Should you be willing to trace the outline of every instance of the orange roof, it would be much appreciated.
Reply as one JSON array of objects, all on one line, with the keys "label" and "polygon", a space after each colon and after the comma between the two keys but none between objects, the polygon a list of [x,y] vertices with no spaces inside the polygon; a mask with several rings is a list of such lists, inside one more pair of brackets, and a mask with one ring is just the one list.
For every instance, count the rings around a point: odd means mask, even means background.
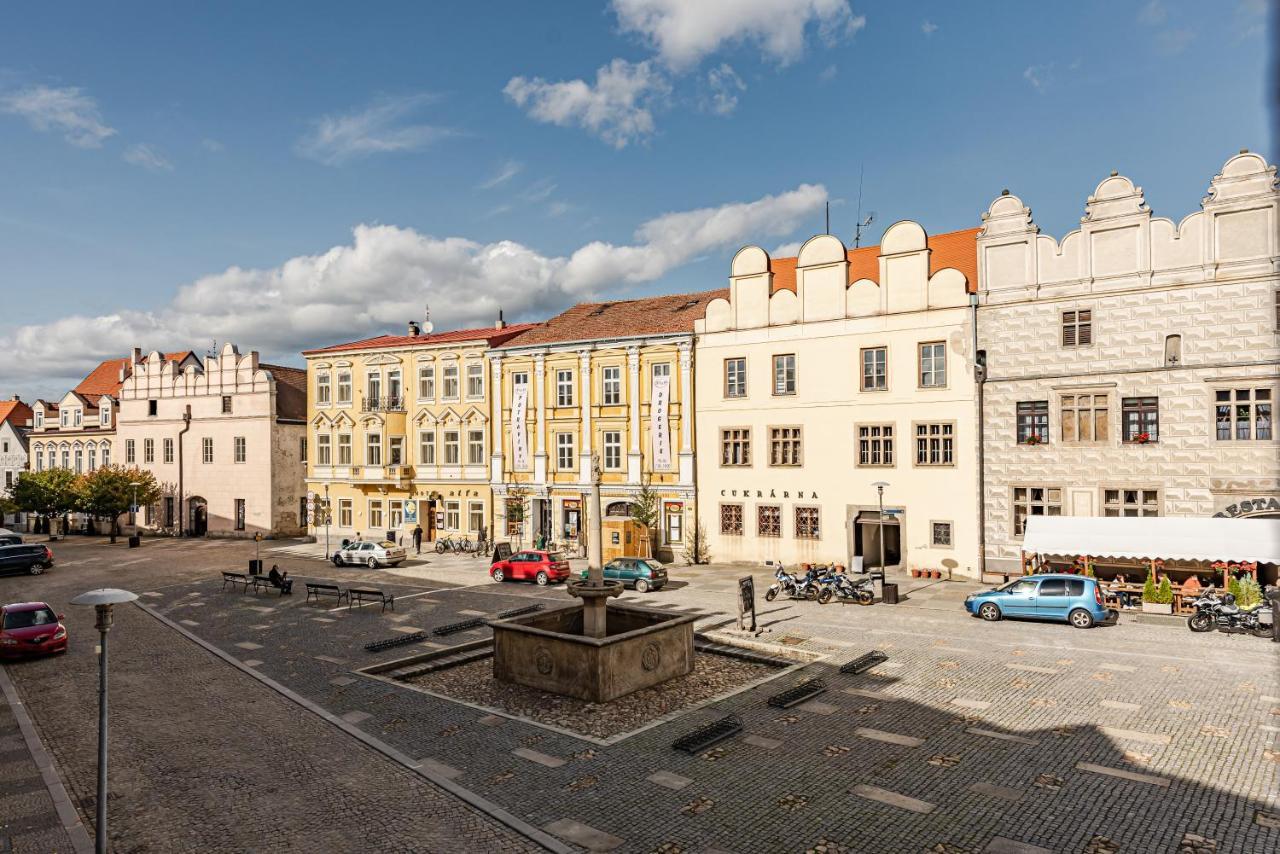
[{"label": "orange roof", "polygon": [[703,318],[708,303],[714,299],[729,297],[727,288],[697,293],[666,295],[621,301],[578,304],[525,333],[508,346],[512,347],[666,334],[692,333],[694,320]]},{"label": "orange roof", "polygon": [[0,401],[0,423],[12,420],[14,427],[25,427],[33,418],[32,408],[19,399]]},{"label": "orange roof", "polygon": [[510,324],[500,329],[489,327],[455,330],[439,333],[412,335],[392,335],[386,334],[356,341],[303,351],[303,356],[332,352],[417,346],[470,341],[484,341],[490,346],[495,346],[517,336],[535,325],[530,323]]},{"label": "orange roof", "polygon": [[[966,276],[968,292],[977,293],[977,263],[976,236],[981,228],[972,228],[927,237],[927,245],[932,251],[930,257],[930,276],[944,268],[955,268]],[[849,284],[862,279],[879,280],[879,245],[847,250],[849,264]],[[773,290],[796,290],[796,257],[771,259],[771,269],[774,275]]]},{"label": "orange roof", "polygon": [[[130,357],[104,360],[72,390],[83,397],[94,406],[102,395],[118,395],[121,386],[120,373],[123,368],[127,377],[130,372]],[[191,350],[163,354],[163,360],[181,362],[193,354]]]}]

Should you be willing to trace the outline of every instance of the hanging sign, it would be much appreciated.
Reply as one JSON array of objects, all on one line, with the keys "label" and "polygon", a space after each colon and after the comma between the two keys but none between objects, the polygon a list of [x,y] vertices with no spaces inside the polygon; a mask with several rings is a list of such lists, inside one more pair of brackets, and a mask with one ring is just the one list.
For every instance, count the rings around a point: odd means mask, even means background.
[{"label": "hanging sign", "polygon": [[512,438],[513,468],[517,470],[523,470],[529,468],[528,455],[528,445],[526,427],[526,414],[528,390],[528,384],[521,383],[513,387],[512,418],[511,434]]},{"label": "hanging sign", "polygon": [[670,376],[658,376],[653,378],[650,412],[651,418],[651,432],[653,451],[653,467],[657,470],[668,470],[671,466],[671,450],[668,418],[670,383]]}]

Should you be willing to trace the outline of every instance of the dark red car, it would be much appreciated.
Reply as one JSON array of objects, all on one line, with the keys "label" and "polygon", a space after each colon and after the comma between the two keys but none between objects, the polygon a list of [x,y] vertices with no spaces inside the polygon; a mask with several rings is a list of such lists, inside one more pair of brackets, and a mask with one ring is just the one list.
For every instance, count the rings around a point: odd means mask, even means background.
[{"label": "dark red car", "polygon": [[533,581],[539,585],[566,580],[570,574],[570,564],[562,553],[537,550],[527,550],[514,553],[504,559],[496,561],[491,565],[490,574],[492,579],[499,582],[511,580]]},{"label": "dark red car", "polygon": [[0,608],[0,657],[17,657],[27,655],[66,652],[69,634],[62,623],[63,615],[56,613],[48,603],[39,602],[11,603]]}]

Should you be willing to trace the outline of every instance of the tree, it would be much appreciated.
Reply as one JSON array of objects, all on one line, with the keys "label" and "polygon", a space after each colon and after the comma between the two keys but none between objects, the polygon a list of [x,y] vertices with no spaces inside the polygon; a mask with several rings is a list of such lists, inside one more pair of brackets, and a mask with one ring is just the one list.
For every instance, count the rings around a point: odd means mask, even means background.
[{"label": "tree", "polygon": [[650,556],[656,556],[656,551],[658,539],[658,525],[660,517],[660,499],[658,493],[651,488],[651,476],[643,476],[640,489],[631,505],[631,516],[634,521],[645,526],[648,533],[650,544]]},{"label": "tree", "polygon": [[1160,604],[1171,604],[1173,601],[1173,593],[1171,583],[1168,577],[1164,575],[1161,579],[1157,592],[1157,597],[1156,601]]},{"label": "tree", "polygon": [[524,524],[528,515],[528,507],[531,491],[528,487],[520,486],[512,486],[508,491],[505,502],[507,529],[509,535],[514,523],[516,536],[517,548],[523,548]]},{"label": "tree", "polygon": [[146,506],[157,502],[163,493],[152,472],[137,469],[112,466],[104,466],[78,478],[75,485],[78,508],[94,517],[107,520],[110,524],[110,542],[115,543],[119,529],[119,516],[131,507],[135,498],[139,506]]},{"label": "tree", "polygon": [[687,563],[693,565],[706,564],[710,562],[711,558],[707,542],[705,529],[700,521],[690,529],[685,541],[683,555]]},{"label": "tree", "polygon": [[1238,584],[1240,592],[1238,596],[1237,605],[1241,608],[1249,608],[1263,601],[1262,591],[1257,581],[1251,575],[1241,575]]},{"label": "tree", "polygon": [[49,520],[76,509],[75,474],[68,469],[54,468],[41,471],[29,471],[21,472],[11,491],[12,500],[21,510]]},{"label": "tree", "polygon": [[1157,587],[1154,575],[1148,572],[1143,588],[1142,601],[1154,604],[1159,602]]}]

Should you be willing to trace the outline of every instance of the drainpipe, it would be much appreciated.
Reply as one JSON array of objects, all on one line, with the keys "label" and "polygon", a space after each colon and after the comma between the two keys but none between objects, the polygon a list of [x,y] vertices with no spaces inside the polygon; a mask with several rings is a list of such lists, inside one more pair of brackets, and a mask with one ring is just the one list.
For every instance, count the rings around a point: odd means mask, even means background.
[{"label": "drainpipe", "polygon": [[985,448],[984,399],[984,387],[986,376],[986,365],[979,362],[978,335],[978,317],[979,297],[977,293],[970,294],[972,349],[974,364],[974,376],[976,384],[977,419],[977,476],[979,539],[979,565],[980,581],[986,572]]},{"label": "drainpipe", "polygon": [[176,509],[178,520],[177,528],[180,537],[185,530],[186,518],[186,509],[183,505],[184,481],[184,451],[183,436],[190,429],[191,415],[191,408],[189,404],[184,409],[183,418],[184,426],[178,431],[177,440],[178,484],[176,500]]}]

